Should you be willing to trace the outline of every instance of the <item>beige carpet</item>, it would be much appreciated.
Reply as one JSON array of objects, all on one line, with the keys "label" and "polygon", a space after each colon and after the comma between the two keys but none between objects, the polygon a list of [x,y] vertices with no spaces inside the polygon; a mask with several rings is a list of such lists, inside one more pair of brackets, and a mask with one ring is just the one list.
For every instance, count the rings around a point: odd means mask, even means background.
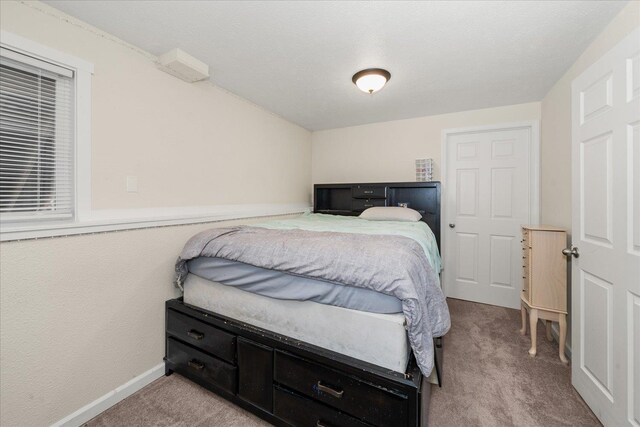
[{"label": "beige carpet", "polygon": [[519,311],[487,305],[449,299],[448,303],[451,312],[452,328],[445,341],[444,384],[442,388],[433,388],[429,426],[600,426],[599,422],[571,385],[570,376],[571,367],[561,363],[558,356],[558,346],[555,341],[551,343],[545,339],[545,328],[539,323],[537,354],[535,358],[529,357],[530,336],[520,336],[519,331],[521,323]]},{"label": "beige carpet", "polygon": [[[444,387],[433,388],[429,427],[466,426],[599,426],[600,424],[570,384],[570,368],[559,361],[557,354],[557,342],[549,343],[544,337],[544,327],[538,326],[538,354],[535,359],[528,356],[529,337],[519,336],[520,316],[519,311],[457,300],[448,300],[452,318],[452,328],[445,342]],[[89,422],[87,426],[221,426],[238,427],[267,426],[265,422],[178,375],[174,374],[156,381]]]}]

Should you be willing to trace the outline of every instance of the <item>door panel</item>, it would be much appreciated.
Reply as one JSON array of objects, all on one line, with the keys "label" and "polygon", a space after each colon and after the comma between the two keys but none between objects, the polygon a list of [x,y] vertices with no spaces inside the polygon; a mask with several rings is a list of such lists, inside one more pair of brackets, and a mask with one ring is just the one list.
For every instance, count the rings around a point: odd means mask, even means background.
[{"label": "door panel", "polygon": [[629,420],[633,420],[640,425],[640,296],[634,294],[630,292],[628,294],[628,317],[629,339],[628,372],[630,380],[628,389]]},{"label": "door panel", "polygon": [[606,395],[611,396],[612,365],[611,348],[612,336],[611,332],[612,326],[611,313],[612,297],[612,284],[587,273],[583,272],[581,283],[584,309],[581,321],[582,326],[583,344],[582,349],[583,355],[581,368],[602,390]]},{"label": "door panel", "polygon": [[468,160],[472,160],[477,159],[478,155],[478,148],[479,142],[475,141],[467,142],[458,144],[457,149],[457,161]]},{"label": "door panel", "polygon": [[456,172],[458,173],[457,182],[458,186],[457,191],[457,198],[458,216],[476,217],[478,213],[478,169],[461,169]]},{"label": "door panel", "polygon": [[493,168],[491,171],[492,176],[491,183],[491,218],[512,218],[513,214],[512,209],[513,204],[514,176],[514,172],[513,168]]},{"label": "door panel", "polygon": [[457,280],[464,281],[469,283],[478,284],[477,275],[478,245],[478,235],[469,233],[457,233],[458,249],[458,253]]},{"label": "door panel", "polygon": [[580,156],[582,175],[582,196],[583,206],[581,207],[583,239],[596,244],[602,244],[610,247],[612,230],[612,197],[611,150],[612,136],[610,132],[604,135],[582,142],[580,148]]},{"label": "door panel", "polygon": [[512,236],[507,236],[491,235],[490,254],[490,286],[499,286],[513,288],[517,280],[514,280],[513,261],[514,243],[516,239]]},{"label": "door panel", "polygon": [[636,122],[628,127],[628,150],[627,157],[630,165],[628,170],[630,187],[628,191],[628,197],[629,215],[630,219],[629,224],[629,235],[633,237],[629,240],[629,250],[632,255],[640,255],[640,122]]},{"label": "door panel", "polygon": [[501,158],[509,158],[513,157],[514,151],[514,145],[518,141],[514,139],[508,139],[502,140],[498,139],[492,141],[492,158],[496,159]]},{"label": "door panel", "polygon": [[531,222],[530,190],[532,173],[530,167],[531,137],[532,129],[526,126],[510,128],[463,132],[447,135],[446,143],[446,206],[447,224],[452,224],[453,228],[445,226],[447,241],[445,247],[443,280],[445,293],[452,297],[515,308],[519,308],[522,285],[521,268],[520,226]]},{"label": "door panel", "polygon": [[638,311],[638,296],[640,292],[640,211],[639,207],[640,169],[638,126],[640,122],[640,101],[638,59],[640,48],[640,30],[636,30],[574,80],[572,87],[572,220],[573,245],[579,248],[580,257],[572,259],[572,383],[605,426],[640,426],[639,404],[640,380],[638,371],[640,315]]},{"label": "door panel", "polygon": [[630,102],[639,98],[640,98],[640,53],[635,53],[637,54],[631,56],[627,61],[627,78],[628,82],[627,91],[627,102]]},{"label": "door panel", "polygon": [[607,74],[597,79],[589,86],[581,92],[581,124],[585,124],[589,120],[594,118],[598,115],[607,111],[612,107],[612,73],[608,72]]}]

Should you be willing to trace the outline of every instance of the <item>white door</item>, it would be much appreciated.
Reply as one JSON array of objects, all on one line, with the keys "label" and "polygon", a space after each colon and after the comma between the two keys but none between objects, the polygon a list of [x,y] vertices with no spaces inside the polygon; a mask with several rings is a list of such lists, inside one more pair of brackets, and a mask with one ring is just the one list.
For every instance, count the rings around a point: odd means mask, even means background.
[{"label": "white door", "polygon": [[575,387],[605,426],[640,426],[640,30],[636,30],[573,81],[572,90],[572,240],[580,257],[572,259],[572,380]]},{"label": "white door", "polygon": [[451,297],[518,309],[520,305],[520,295],[522,287],[521,225],[532,223],[532,182],[538,173],[531,168],[534,124],[480,130],[445,131],[445,180],[443,184],[445,197],[445,218],[442,231],[445,237],[443,282],[446,295]]}]

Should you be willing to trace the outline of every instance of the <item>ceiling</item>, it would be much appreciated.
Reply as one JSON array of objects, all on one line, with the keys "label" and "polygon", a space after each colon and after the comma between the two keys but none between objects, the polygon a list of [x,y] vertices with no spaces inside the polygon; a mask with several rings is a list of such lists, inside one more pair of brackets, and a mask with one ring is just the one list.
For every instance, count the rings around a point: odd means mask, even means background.
[{"label": "ceiling", "polygon": [[[242,1],[238,2],[174,1],[54,1],[46,3],[156,55],[177,47],[209,64],[215,84],[310,130],[317,130],[535,101],[540,100],[612,18],[626,5],[625,1],[395,2],[292,2]],[[370,96],[358,90],[351,81],[352,74],[370,66],[384,68],[392,72],[391,80],[382,91]]]}]

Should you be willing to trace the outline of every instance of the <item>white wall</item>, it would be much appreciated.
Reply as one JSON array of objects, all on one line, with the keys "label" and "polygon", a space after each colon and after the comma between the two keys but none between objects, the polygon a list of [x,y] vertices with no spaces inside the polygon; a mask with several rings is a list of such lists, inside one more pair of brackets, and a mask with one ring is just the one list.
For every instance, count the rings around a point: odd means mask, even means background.
[{"label": "white wall", "polygon": [[[188,84],[156,69],[154,57],[41,3],[1,2],[0,7],[0,28],[94,63],[92,111],[92,199],[93,209],[119,209],[174,206],[309,202],[311,133],[208,83]],[[52,424],[160,363],[164,354],[164,301],[179,294],[171,283],[175,259],[189,236],[212,225],[200,224],[0,244],[0,426],[38,426]],[[139,194],[125,193],[125,175],[139,176]],[[234,222],[212,224],[220,227]]]},{"label": "white wall", "polygon": [[541,222],[571,230],[571,81],[580,74],[633,30],[640,25],[640,1],[631,1],[605,28],[547,94],[542,101],[541,144]]},{"label": "white wall", "polygon": [[[186,83],[158,69],[154,56],[41,3],[31,2],[25,4],[4,0],[0,5],[0,28],[93,63],[95,70],[92,82],[92,204],[94,209],[111,209],[256,203],[309,202],[310,132],[219,88],[208,82]],[[126,175],[138,175],[139,193],[126,193],[125,187]]]},{"label": "white wall", "polygon": [[433,158],[435,162],[434,180],[439,180],[441,167],[441,139],[443,129],[506,123],[540,119],[540,103],[524,104],[408,119],[314,132],[312,136],[312,183],[415,181],[415,158]]},{"label": "white wall", "polygon": [[184,244],[194,234],[210,227],[233,225],[241,221],[222,223],[167,227],[17,242],[2,243],[0,253],[0,425],[8,427],[50,425],[162,362],[164,355],[164,302],[180,294],[172,283],[174,263]]}]

